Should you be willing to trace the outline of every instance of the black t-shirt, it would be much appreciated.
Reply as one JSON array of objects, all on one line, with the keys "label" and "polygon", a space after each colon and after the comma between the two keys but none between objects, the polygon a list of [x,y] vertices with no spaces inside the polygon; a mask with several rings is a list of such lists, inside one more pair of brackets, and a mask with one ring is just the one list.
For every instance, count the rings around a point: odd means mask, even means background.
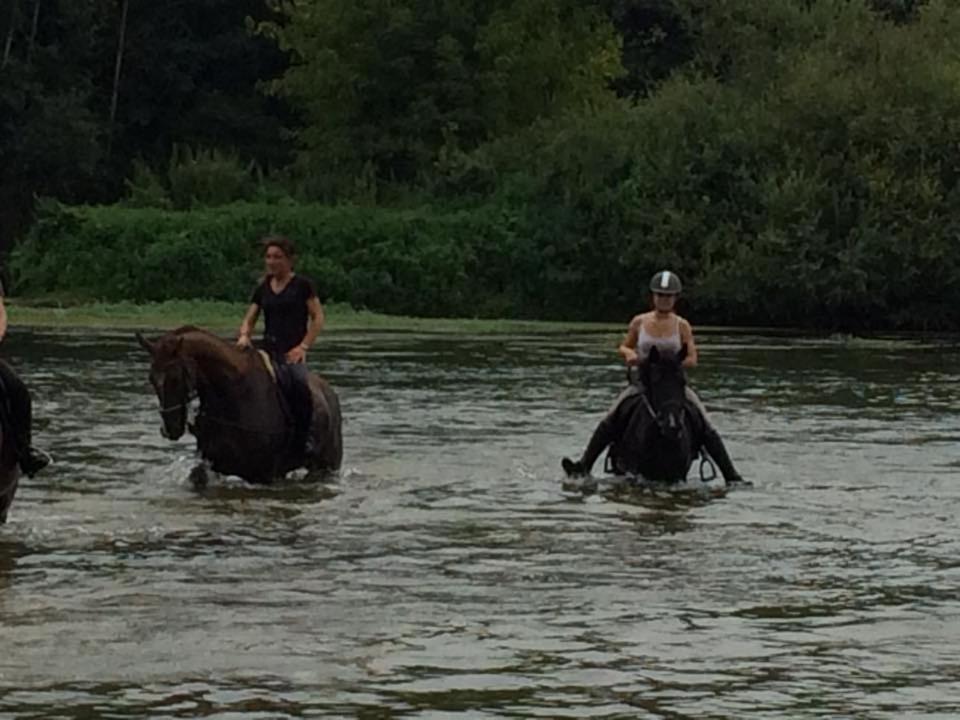
[{"label": "black t-shirt", "polygon": [[272,353],[283,354],[302,342],[306,334],[309,316],[306,302],[318,295],[311,280],[295,274],[280,293],[276,293],[271,289],[269,276],[255,289],[251,301],[259,306],[263,312],[265,321],[264,340],[265,350]]}]

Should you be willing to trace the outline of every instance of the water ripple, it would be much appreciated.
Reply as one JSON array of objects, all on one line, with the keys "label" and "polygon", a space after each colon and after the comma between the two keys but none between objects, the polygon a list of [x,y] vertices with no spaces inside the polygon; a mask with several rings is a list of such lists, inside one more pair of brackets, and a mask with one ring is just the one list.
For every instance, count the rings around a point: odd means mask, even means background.
[{"label": "water ripple", "polygon": [[704,334],[695,382],[743,471],[756,485],[715,500],[664,495],[619,502],[597,496],[572,500],[560,492],[558,459],[579,449],[622,382],[608,334],[505,336],[497,339],[390,333],[330,333],[315,359],[341,393],[346,417],[346,468],[333,484],[292,481],[255,489],[228,477],[197,493],[185,479],[194,461],[191,442],[162,440],[143,354],[127,334],[20,333],[3,346],[34,389],[39,442],[57,456],[57,468],[22,484],[8,525],[0,529],[0,615],[6,649],[0,661],[0,716],[22,718],[502,718],[955,717],[960,711],[960,507],[957,387],[960,348],[947,343]]}]

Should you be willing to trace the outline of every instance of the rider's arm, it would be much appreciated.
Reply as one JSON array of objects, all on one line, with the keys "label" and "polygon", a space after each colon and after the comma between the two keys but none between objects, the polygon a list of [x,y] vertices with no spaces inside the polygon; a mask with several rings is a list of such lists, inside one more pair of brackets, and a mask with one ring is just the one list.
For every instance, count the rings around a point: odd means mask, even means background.
[{"label": "rider's arm", "polygon": [[619,354],[623,357],[627,365],[635,365],[639,362],[636,350],[637,343],[639,339],[639,333],[642,321],[642,316],[636,315],[630,323],[626,334],[618,349]]},{"label": "rider's arm", "polygon": [[0,341],[2,341],[6,334],[8,325],[7,313],[3,299],[2,290],[0,288]]},{"label": "rider's arm", "polygon": [[260,306],[256,303],[251,303],[247,310],[241,323],[238,340],[238,342],[249,342],[260,312]]},{"label": "rider's arm", "polygon": [[323,308],[318,298],[314,296],[307,301],[307,307],[309,318],[308,326],[306,334],[301,342],[301,346],[304,351],[308,350],[313,343],[325,324],[325,316]]},{"label": "rider's arm", "polygon": [[681,342],[687,346],[687,354],[682,364],[686,368],[691,368],[696,367],[698,360],[698,354],[691,325],[687,320],[681,318],[680,327]]}]

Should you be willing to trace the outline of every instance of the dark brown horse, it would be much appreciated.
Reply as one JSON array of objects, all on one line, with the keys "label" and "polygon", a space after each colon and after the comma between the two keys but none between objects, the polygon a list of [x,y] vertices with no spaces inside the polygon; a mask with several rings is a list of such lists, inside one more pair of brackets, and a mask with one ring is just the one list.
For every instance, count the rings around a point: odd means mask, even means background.
[{"label": "dark brown horse", "polygon": [[[9,509],[12,504],[19,482],[20,472],[17,454],[14,444],[6,429],[0,427],[0,524],[6,522]],[[0,402],[5,401],[0,398]]]},{"label": "dark brown horse", "polygon": [[250,482],[266,483],[296,468],[305,467],[310,471],[329,472],[339,469],[342,459],[341,413],[337,396],[327,382],[316,374],[309,375],[313,406],[310,452],[294,446],[292,426],[271,368],[262,354],[252,349],[242,350],[205,330],[185,325],[150,342],[138,333],[136,338],[151,355],[150,379],[159,400],[163,435],[172,440],[179,439],[187,428],[187,407],[195,395],[199,400],[199,413],[189,429],[197,439],[198,450],[215,472],[238,476]]}]

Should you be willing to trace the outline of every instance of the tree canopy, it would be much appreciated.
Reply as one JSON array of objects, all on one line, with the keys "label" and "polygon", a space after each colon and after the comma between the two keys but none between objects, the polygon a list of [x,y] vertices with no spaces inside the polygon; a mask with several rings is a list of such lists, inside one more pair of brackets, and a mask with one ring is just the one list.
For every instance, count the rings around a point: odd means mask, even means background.
[{"label": "tree canopy", "polygon": [[492,222],[505,265],[485,246],[484,257],[502,273],[485,287],[511,287],[501,312],[531,316],[621,317],[637,305],[644,276],[668,264],[689,279],[691,305],[705,320],[854,327],[953,327],[960,280],[958,181],[960,174],[960,6],[947,0],[314,0],[90,0],[14,0],[0,26],[0,218],[6,240],[22,232],[35,194],[65,201],[192,209],[238,201],[379,205],[383,209],[432,208],[447,229],[470,208]]}]

